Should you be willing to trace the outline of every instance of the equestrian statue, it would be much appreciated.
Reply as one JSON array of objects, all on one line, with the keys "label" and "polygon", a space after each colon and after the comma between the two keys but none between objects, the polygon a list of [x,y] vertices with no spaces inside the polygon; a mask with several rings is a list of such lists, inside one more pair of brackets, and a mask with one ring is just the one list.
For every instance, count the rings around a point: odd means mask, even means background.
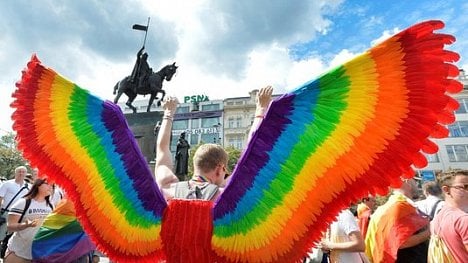
[{"label": "equestrian statue", "polygon": [[[138,25],[134,25],[133,29],[146,31],[142,48],[138,51],[135,65],[130,76],[128,76],[116,83],[113,93],[115,96],[114,103],[118,102],[122,94],[126,94],[128,98],[126,104],[135,114],[138,110],[132,104],[132,103],[138,94],[145,95],[150,94],[150,97],[147,108],[147,112],[150,112],[150,109],[155,99],[158,99],[157,103],[158,107],[165,96],[165,92],[162,88],[163,80],[170,81],[178,68],[175,63],[169,64],[165,66],[157,72],[153,72],[152,68],[148,65],[148,54],[144,52],[146,40],[146,36],[149,25],[149,17],[147,26]],[[157,96],[158,92],[162,94],[162,96],[159,100]]]}]

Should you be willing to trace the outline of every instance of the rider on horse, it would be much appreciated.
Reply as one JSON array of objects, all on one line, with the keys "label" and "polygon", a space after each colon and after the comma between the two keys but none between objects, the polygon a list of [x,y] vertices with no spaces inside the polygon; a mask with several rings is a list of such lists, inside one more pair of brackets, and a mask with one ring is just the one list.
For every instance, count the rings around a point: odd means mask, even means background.
[{"label": "rider on horse", "polygon": [[137,59],[131,75],[131,81],[134,93],[137,94],[138,89],[141,89],[144,85],[147,79],[153,72],[147,61],[148,56],[147,52],[143,53],[145,46],[144,46],[138,51],[137,55]]}]

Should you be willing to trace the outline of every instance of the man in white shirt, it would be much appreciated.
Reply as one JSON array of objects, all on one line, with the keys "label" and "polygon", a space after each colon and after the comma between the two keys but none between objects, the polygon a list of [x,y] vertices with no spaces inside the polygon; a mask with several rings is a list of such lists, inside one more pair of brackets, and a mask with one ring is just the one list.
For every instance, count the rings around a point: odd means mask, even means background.
[{"label": "man in white shirt", "polygon": [[341,211],[337,218],[337,220],[331,224],[328,232],[329,236],[320,243],[322,250],[329,252],[329,262],[334,263],[339,263],[343,262],[352,263],[358,263],[367,262],[367,257],[363,253],[365,249],[365,243],[355,218],[349,209],[346,209]]},{"label": "man in white shirt", "polygon": [[[16,201],[25,195],[29,190],[28,186],[24,179],[27,173],[27,168],[24,166],[20,166],[15,169],[15,178],[4,182],[0,187],[0,194],[1,212],[0,216],[7,219],[8,214],[8,210],[13,204]],[[0,241],[3,240],[6,234],[6,223],[3,223],[0,227]]]},{"label": "man in white shirt", "polygon": [[422,189],[424,194],[426,198],[422,200],[416,202],[417,208],[422,212],[429,216],[431,220],[438,212],[442,207],[444,205],[444,201],[440,197],[442,193],[441,188],[437,182],[430,181],[423,184]]}]

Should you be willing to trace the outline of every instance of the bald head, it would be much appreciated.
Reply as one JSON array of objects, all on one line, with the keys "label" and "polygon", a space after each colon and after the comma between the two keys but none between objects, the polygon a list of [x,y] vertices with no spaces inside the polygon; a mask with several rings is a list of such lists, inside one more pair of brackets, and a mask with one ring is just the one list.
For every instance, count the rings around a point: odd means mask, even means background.
[{"label": "bald head", "polygon": [[418,194],[418,187],[417,182],[413,179],[403,179],[403,182],[400,188],[394,190],[396,190],[400,192],[407,197],[411,199],[414,199]]}]

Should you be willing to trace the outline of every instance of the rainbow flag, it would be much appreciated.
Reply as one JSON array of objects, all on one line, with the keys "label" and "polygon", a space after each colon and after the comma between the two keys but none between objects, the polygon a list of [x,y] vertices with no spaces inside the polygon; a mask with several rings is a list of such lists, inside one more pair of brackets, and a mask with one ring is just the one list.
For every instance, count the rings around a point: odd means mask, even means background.
[{"label": "rainbow flag", "polygon": [[420,215],[415,207],[408,203],[406,197],[399,193],[394,193],[384,205],[378,208],[372,216],[369,224],[365,241],[366,245],[366,254],[372,262],[395,262],[399,247],[411,236],[417,231],[429,224],[428,219]]},{"label": "rainbow flag", "polygon": [[70,262],[90,252],[95,249],[95,245],[91,241],[88,236],[83,230],[80,224],[77,220],[73,203],[67,199],[63,199],[56,208],[53,213],[49,214],[33,240],[32,247],[33,262],[45,262],[49,263],[54,262]]}]

